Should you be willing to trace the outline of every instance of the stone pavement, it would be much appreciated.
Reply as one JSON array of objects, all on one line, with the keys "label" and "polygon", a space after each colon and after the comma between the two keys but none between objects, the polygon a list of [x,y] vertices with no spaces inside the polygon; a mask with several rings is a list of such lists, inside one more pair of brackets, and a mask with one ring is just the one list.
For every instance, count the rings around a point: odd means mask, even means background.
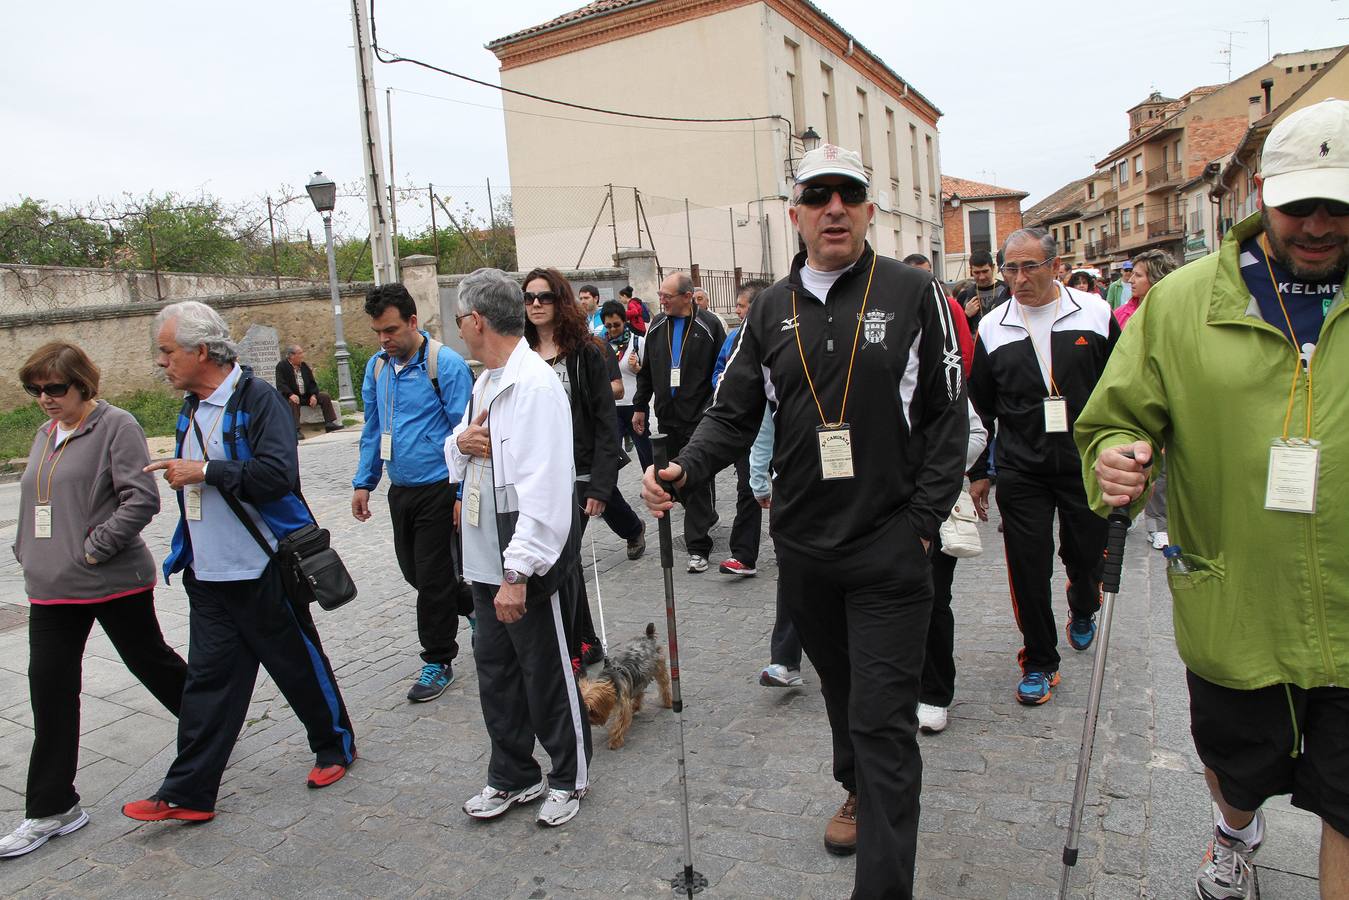
[{"label": "stone pavement", "polygon": [[[225,779],[215,821],[204,825],[138,824],[120,816],[120,803],[152,794],[172,757],[174,722],[125,669],[96,627],[85,658],[80,790],[93,822],[27,857],[0,861],[0,895],[8,897],[439,897],[524,898],[667,897],[682,854],[675,759],[676,717],[650,702],[637,716],[625,748],[610,752],[597,728],[592,790],[576,820],[557,830],[539,830],[529,809],[486,824],[468,820],[459,806],[483,785],[487,751],[470,650],[463,651],[456,681],[438,701],[413,707],[403,696],[418,667],[413,596],[396,569],[382,490],[371,522],[359,525],[348,514],[355,430],[308,440],[300,446],[307,496],[357,578],[359,599],[335,613],[315,612],[355,725],[361,758],[346,779],[319,792],[303,786],[312,760],[297,721],[264,675]],[[853,863],[824,853],[820,835],[843,795],[832,779],[823,703],[808,665],[804,690],[765,689],[757,684],[771,629],[776,570],[768,541],[757,579],[676,573],[695,866],[712,882],[707,896],[727,898],[842,898],[851,892]],[[949,731],[922,740],[925,765],[917,889],[919,898],[1047,898],[1056,896],[1092,655],[1070,654],[1054,701],[1033,710],[1014,703],[1016,637],[997,532],[991,522],[981,528],[987,553],[960,563],[955,583],[959,682]],[[1193,873],[1206,843],[1212,813],[1189,737],[1183,670],[1175,653],[1160,554],[1146,550],[1138,533],[1127,551],[1073,896],[1103,900],[1192,897]],[[22,577],[8,552],[0,560],[0,825],[6,832],[22,818],[24,781],[31,740]],[[623,641],[653,621],[664,636],[663,598],[654,526],[645,558],[629,564],[618,540],[599,522],[589,530],[595,534],[609,639]],[[1315,898],[1317,821],[1279,803],[1271,809],[1261,877],[1265,900]],[[186,651],[186,602],[178,581],[156,592],[160,619],[170,643]],[[730,472],[717,484],[721,517],[714,562],[723,557],[735,492]],[[165,510],[146,532],[152,551],[162,559],[174,524],[167,492]],[[18,485],[0,485],[0,539],[12,540]],[[625,495],[636,501],[636,466],[623,472]]]}]

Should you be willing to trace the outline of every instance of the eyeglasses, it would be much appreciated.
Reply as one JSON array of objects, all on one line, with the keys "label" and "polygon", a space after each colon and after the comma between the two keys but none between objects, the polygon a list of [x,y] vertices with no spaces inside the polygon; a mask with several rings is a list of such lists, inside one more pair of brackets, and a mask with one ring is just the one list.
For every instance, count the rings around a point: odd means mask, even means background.
[{"label": "eyeglasses", "polygon": [[1049,267],[1053,266],[1053,259],[1035,263],[1030,263],[1016,264],[1014,263],[1002,265],[999,270],[1005,277],[1014,278],[1019,274],[1023,273],[1030,275],[1040,270]]},{"label": "eyeglasses", "polygon": [[49,397],[54,399],[64,397],[72,386],[71,383],[52,383],[43,385],[26,383],[22,386],[28,394],[36,398],[44,393]]},{"label": "eyeglasses", "polygon": [[1324,205],[1328,215],[1332,217],[1343,217],[1349,214],[1349,203],[1321,198],[1308,198],[1276,207],[1279,212],[1287,216],[1301,218],[1313,215],[1318,207]]},{"label": "eyeglasses", "polygon": [[552,291],[546,291],[535,293],[525,291],[523,294],[523,301],[526,306],[537,303],[546,305],[550,305],[556,303],[558,299],[558,295]]},{"label": "eyeglasses", "polygon": [[672,293],[658,292],[657,296],[660,301],[667,302],[682,295],[691,293],[691,291],[683,291]]},{"label": "eyeglasses", "polygon": [[797,204],[809,207],[821,207],[830,203],[833,195],[837,193],[844,204],[849,205],[856,205],[867,201],[867,187],[859,183],[850,181],[842,184],[834,185],[812,184],[804,187],[797,199]]},{"label": "eyeglasses", "polygon": [[473,314],[471,312],[469,313],[456,315],[455,318],[456,327],[460,327],[463,319],[467,318],[471,318]]}]

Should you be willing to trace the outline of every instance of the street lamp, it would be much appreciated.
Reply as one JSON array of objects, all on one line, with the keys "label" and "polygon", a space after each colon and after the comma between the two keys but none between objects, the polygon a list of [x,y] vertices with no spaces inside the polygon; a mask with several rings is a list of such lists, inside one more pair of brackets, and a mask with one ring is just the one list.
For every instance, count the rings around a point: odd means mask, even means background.
[{"label": "street lamp", "polygon": [[338,287],[336,262],[332,226],[332,212],[335,207],[337,185],[320,171],[316,171],[305,187],[317,211],[321,214],[324,223],[331,299],[334,317],[335,355],[338,371],[339,405],[343,412],[354,412],[355,404],[349,362],[350,355],[344,337],[341,299]]},{"label": "street lamp", "polygon": [[806,129],[800,136],[803,144],[803,148],[805,152],[809,152],[819,147],[822,139],[820,135],[814,131],[813,127],[808,125]]}]

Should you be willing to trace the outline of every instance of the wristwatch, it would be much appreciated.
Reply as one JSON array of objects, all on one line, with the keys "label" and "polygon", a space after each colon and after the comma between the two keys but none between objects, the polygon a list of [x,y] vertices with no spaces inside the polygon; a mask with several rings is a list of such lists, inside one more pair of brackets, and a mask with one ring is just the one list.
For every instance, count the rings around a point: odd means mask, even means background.
[{"label": "wristwatch", "polygon": [[525,584],[529,576],[525,573],[519,572],[507,567],[504,571],[504,579],[506,583],[513,585]]}]

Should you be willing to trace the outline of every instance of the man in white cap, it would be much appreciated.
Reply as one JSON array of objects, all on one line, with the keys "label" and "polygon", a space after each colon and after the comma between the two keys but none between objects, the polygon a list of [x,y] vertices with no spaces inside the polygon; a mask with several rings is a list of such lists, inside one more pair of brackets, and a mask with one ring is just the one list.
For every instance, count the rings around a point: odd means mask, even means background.
[{"label": "man in white cap", "polygon": [[1262,210],[1231,228],[1217,253],[1184,267],[1152,287],[1121,340],[1076,428],[1089,495],[1099,513],[1127,504],[1135,514],[1144,501],[1154,454],[1166,450],[1173,559],[1169,568],[1178,650],[1187,668],[1192,733],[1220,817],[1197,877],[1198,897],[1219,900],[1257,896],[1252,860],[1264,837],[1263,802],[1281,794],[1322,819],[1320,886],[1322,900],[1349,899],[1349,687],[1349,559],[1343,549],[1349,538],[1345,472],[1349,469],[1349,360],[1343,298],[1349,257],[1349,102],[1331,99],[1298,110],[1276,125],[1266,141],[1256,182]]},{"label": "man in white cap", "polygon": [[[773,507],[770,526],[779,568],[779,596],[820,679],[832,735],[835,776],[847,797],[824,831],[825,849],[837,854],[857,853],[854,898],[912,898],[921,779],[916,712],[932,593],[928,552],[961,487],[969,426],[959,347],[951,308],[932,274],[876,254],[865,239],[874,211],[861,158],[854,152],[828,144],[804,155],[789,212],[806,249],[797,256],[787,277],[764,290],[750,308],[712,405],[661,477],[683,497],[750,449],[767,405],[775,422]],[[652,468],[645,475],[643,497],[656,515],[667,514],[672,499],[658,483]]]}]

